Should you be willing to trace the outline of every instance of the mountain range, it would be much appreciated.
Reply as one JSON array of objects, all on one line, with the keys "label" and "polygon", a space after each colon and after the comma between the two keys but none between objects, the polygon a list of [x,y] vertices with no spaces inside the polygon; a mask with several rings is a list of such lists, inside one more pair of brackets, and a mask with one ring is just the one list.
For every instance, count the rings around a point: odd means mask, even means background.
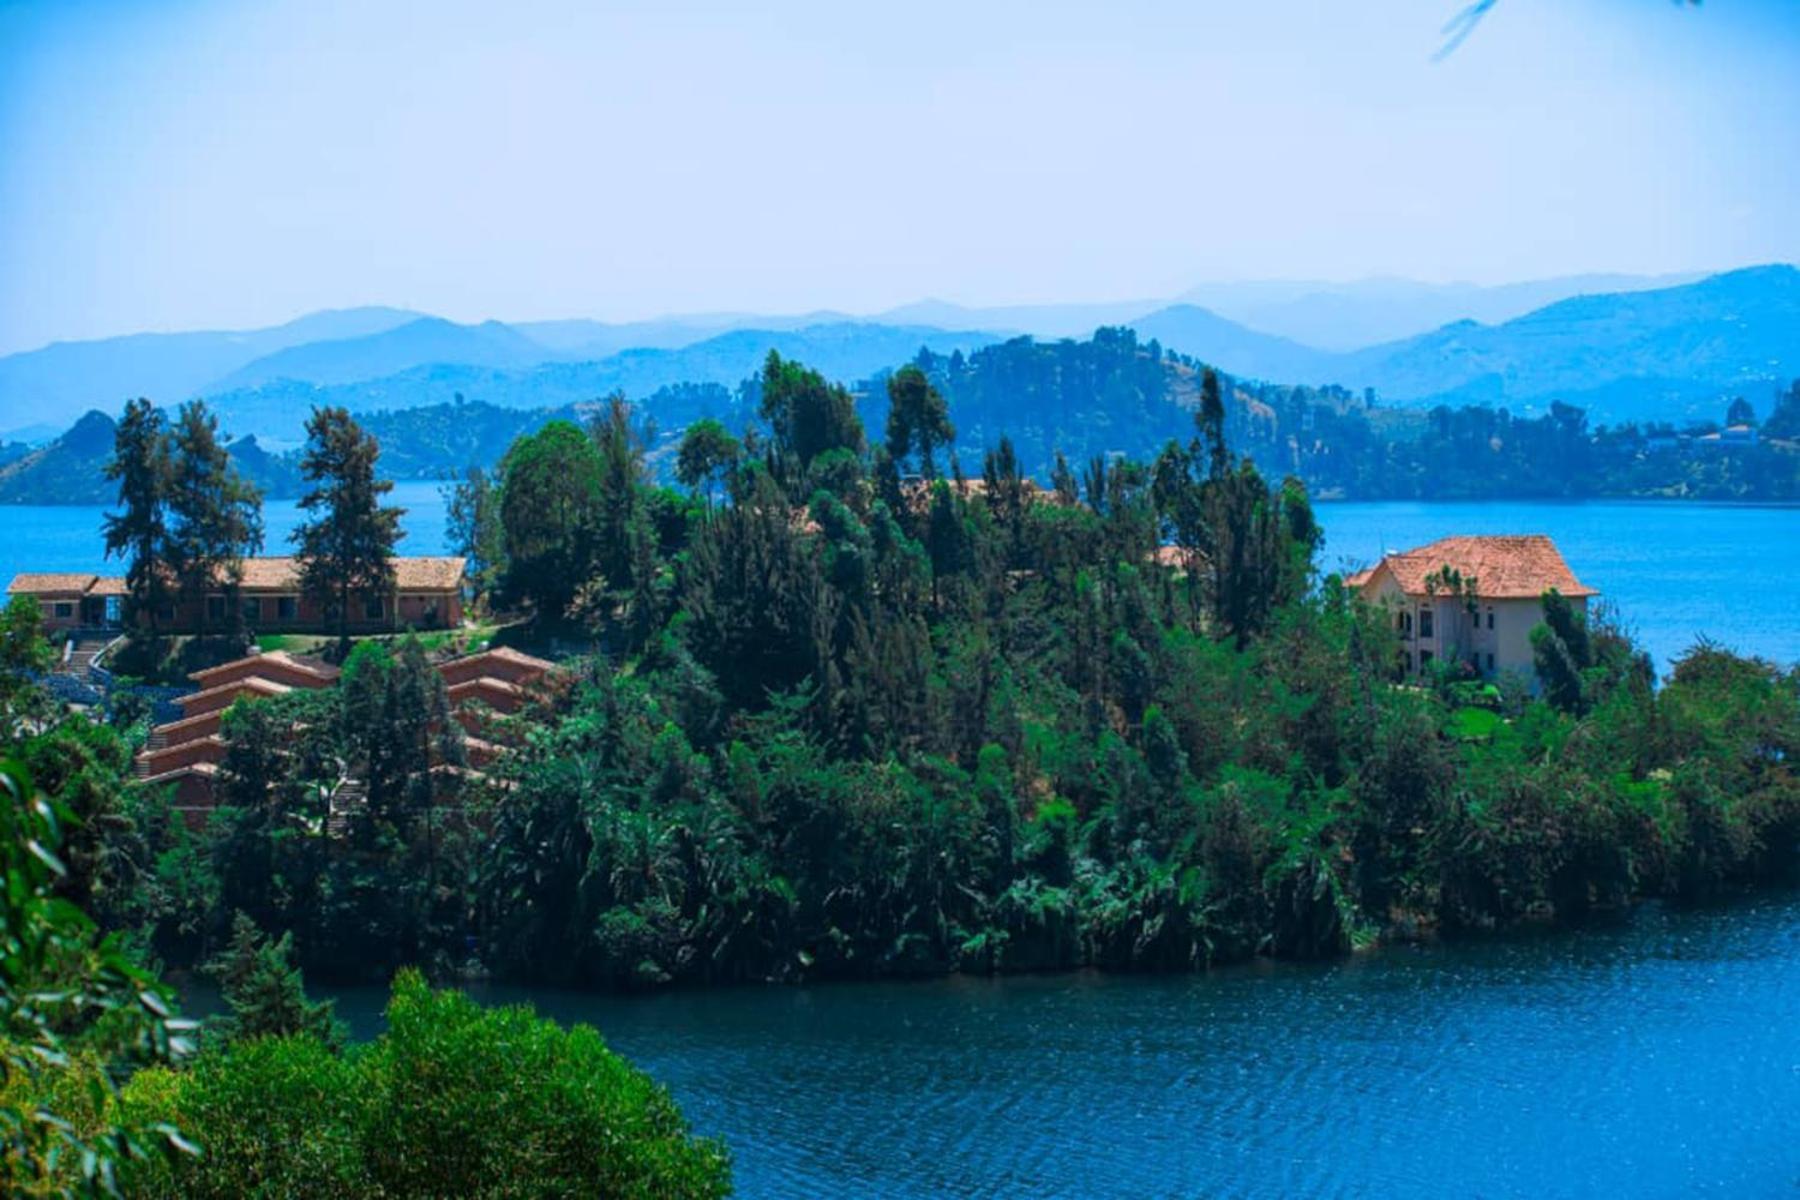
[{"label": "mountain range", "polygon": [[[976,309],[928,300],[865,318],[829,311],[779,317],[740,313],[698,314],[619,324],[582,320],[463,324],[401,309],[363,308],[318,313],[266,330],[138,335],[53,346],[0,358],[0,436],[37,441],[90,408],[114,411],[130,396],[147,395],[167,405],[204,395],[235,435],[255,434],[277,447],[296,439],[303,416],[314,404],[341,404],[355,411],[397,410],[467,398],[513,408],[546,408],[587,400],[616,389],[641,398],[678,383],[734,385],[754,373],[770,348],[805,361],[834,378],[857,381],[907,361],[923,348],[948,356],[1023,334],[1039,338],[1084,337],[1098,325],[1130,325],[1141,336],[1242,378],[1370,389],[1382,404],[1406,406],[1481,403],[1541,411],[1555,399],[1581,404],[1599,421],[1676,420],[1713,412],[1720,394],[1756,395],[1800,373],[1800,270],[1776,264],[1672,283],[1639,277],[1573,277],[1497,288],[1376,281],[1353,285],[1271,284],[1207,285],[1179,300]],[[1411,327],[1450,311],[1461,318],[1371,345],[1357,342],[1371,333]]]}]

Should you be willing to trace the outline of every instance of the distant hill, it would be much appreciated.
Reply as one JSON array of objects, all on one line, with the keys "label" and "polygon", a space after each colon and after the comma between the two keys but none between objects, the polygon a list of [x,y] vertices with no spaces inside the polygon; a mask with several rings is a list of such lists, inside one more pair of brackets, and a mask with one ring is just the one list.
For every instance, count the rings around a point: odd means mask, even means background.
[{"label": "distant hill", "polygon": [[1488,286],[1465,283],[1436,284],[1398,278],[1375,278],[1349,282],[1265,281],[1203,284],[1180,295],[1179,300],[1205,307],[1247,327],[1334,352],[1344,352],[1419,335],[1465,319],[1494,325],[1571,297],[1676,286],[1703,278],[1705,273],[1659,276],[1612,274],[1577,275]]},{"label": "distant hill", "polygon": [[1295,381],[1374,387],[1385,402],[1415,406],[1474,403],[1545,408],[1554,399],[1585,407],[1596,420],[1672,420],[1714,415],[1720,395],[1743,394],[1755,400],[1800,373],[1800,270],[1786,264],[1734,271],[1677,287],[1571,298],[1495,326],[1462,321],[1425,335],[1331,359]]},{"label": "distant hill", "polygon": [[110,499],[109,486],[103,477],[104,465],[113,452],[115,419],[99,411],[88,411],[62,436],[0,468],[0,504],[82,504],[103,503]]},{"label": "distant hill", "polygon": [[1153,312],[1127,323],[1144,342],[1152,339],[1236,376],[1279,381],[1310,378],[1331,372],[1335,356],[1288,339],[1260,333],[1195,305],[1177,305]]},{"label": "distant hill", "polygon": [[227,426],[296,440],[308,411],[315,405],[341,405],[355,412],[392,411],[453,402],[457,396],[517,409],[555,408],[596,399],[618,389],[639,401],[677,383],[714,384],[732,387],[757,372],[770,349],[799,358],[835,379],[859,379],[905,362],[923,348],[946,354],[960,349],[966,353],[997,339],[981,332],[949,332],[933,328],[844,322],[790,330],[736,330],[676,349],[632,349],[591,362],[549,362],[521,369],[451,363],[421,366],[384,377],[349,383],[318,385],[286,380],[223,392],[209,400]]},{"label": "distant hill", "polygon": [[360,337],[310,342],[288,347],[254,360],[206,386],[208,395],[285,380],[322,385],[344,384],[387,376],[427,363],[447,363],[479,367],[514,368],[529,367],[555,356],[553,350],[501,322],[491,321],[476,325],[463,325],[428,316]]},{"label": "distant hill", "polygon": [[[113,454],[116,419],[100,411],[89,411],[62,435],[39,448],[0,465],[0,504],[79,505],[112,504],[117,498],[116,485],[104,479],[104,467]],[[232,442],[227,447],[238,470],[271,496],[291,496],[297,492],[299,478],[295,461],[263,451],[253,437]]]},{"label": "distant hill", "polygon": [[198,394],[211,382],[265,355],[310,342],[366,336],[404,324],[419,315],[391,308],[359,308],[315,313],[273,328],[243,331],[148,333],[99,340],[58,343],[37,350],[0,357],[0,425],[51,424],[61,427],[92,407],[113,408],[130,398],[147,395],[160,404],[173,404]]}]

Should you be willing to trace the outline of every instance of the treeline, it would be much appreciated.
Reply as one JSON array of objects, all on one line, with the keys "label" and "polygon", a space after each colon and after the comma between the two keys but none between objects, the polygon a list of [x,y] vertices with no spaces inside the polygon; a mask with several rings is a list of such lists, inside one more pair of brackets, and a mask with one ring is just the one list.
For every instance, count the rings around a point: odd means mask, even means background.
[{"label": "treeline", "polygon": [[[1722,406],[1722,423],[1590,426],[1583,410],[1562,403],[1535,417],[1479,405],[1423,409],[1382,407],[1373,396],[1336,387],[1315,388],[1226,380],[1227,436],[1266,469],[1298,475],[1316,495],[1364,500],[1652,497],[1782,500],[1800,498],[1800,389],[1773,396],[1760,423],[1756,407],[1742,398]],[[1045,342],[1024,338],[945,356],[922,350],[912,362],[958,410],[961,435],[957,444],[972,468],[985,448],[1007,434],[1028,476],[1047,482],[1057,451],[1078,462],[1100,453],[1142,458],[1189,427],[1205,366],[1124,329],[1101,328],[1090,340]],[[555,420],[587,421],[595,404],[524,410],[458,396],[446,404],[361,414],[358,421],[382,446],[385,470],[396,479],[444,479],[474,466],[492,470],[510,442]],[[0,465],[0,502],[101,503],[112,498],[100,476],[108,434],[90,415],[59,444]],[[679,432],[698,420],[713,419],[738,432],[756,419],[761,381],[753,377],[730,389],[714,383],[665,386],[637,404],[651,474],[673,482]],[[269,498],[296,497],[304,488],[299,453],[272,454],[251,438],[227,444],[234,466]],[[872,428],[884,426],[889,372],[850,387],[859,416]],[[1708,439],[1726,427],[1748,425],[1755,435]]]},{"label": "treeline", "polygon": [[[1800,498],[1800,382],[1773,398],[1760,429],[1755,408],[1741,398],[1721,408],[1722,424],[1589,426],[1583,410],[1559,403],[1541,416],[1522,416],[1482,405],[1424,410],[1380,407],[1372,396],[1337,387],[1313,388],[1227,380],[1227,436],[1266,470],[1295,474],[1316,495],[1365,500],[1586,498],[1647,496],[1780,500]],[[1172,437],[1180,437],[1196,403],[1205,365],[1138,338],[1128,329],[1102,329],[1088,342],[1037,343],[1026,337],[946,357],[923,352],[915,361],[956,407],[967,447],[991,446],[1003,432],[1011,437],[1028,472],[1047,479],[1057,450],[1079,457],[1102,453],[1143,455]],[[878,423],[885,411],[878,388],[871,387],[864,412]],[[1748,425],[1755,437],[1707,440],[1725,427]]]}]

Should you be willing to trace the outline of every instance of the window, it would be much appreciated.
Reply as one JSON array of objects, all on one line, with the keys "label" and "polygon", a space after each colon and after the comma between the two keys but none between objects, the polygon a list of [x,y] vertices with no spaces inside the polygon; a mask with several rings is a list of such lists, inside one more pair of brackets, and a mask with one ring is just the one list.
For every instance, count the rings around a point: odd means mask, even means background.
[{"label": "window", "polygon": [[1425,670],[1433,660],[1434,656],[1432,651],[1426,650],[1420,651],[1420,671]]},{"label": "window", "polygon": [[383,618],[385,610],[383,597],[372,596],[365,599],[364,614],[366,620],[379,620]]},{"label": "window", "polygon": [[53,606],[53,612],[55,617],[59,619],[67,619],[72,617],[74,613],[74,606],[72,602],[56,602]]},{"label": "window", "polygon": [[1410,612],[1402,611],[1397,614],[1396,623],[1397,631],[1404,637],[1410,635],[1412,622]]},{"label": "window", "polygon": [[1422,638],[1430,638],[1434,636],[1433,629],[1433,611],[1429,608],[1421,608],[1419,612],[1419,633]]},{"label": "window", "polygon": [[244,598],[240,604],[245,622],[256,623],[261,621],[261,601],[257,598]]},{"label": "window", "polygon": [[1406,671],[1410,673],[1414,668],[1413,652],[1409,650],[1405,652]]},{"label": "window", "polygon": [[218,621],[223,619],[225,614],[225,603],[224,596],[214,596],[206,597],[206,616],[209,621]]},{"label": "window", "polygon": [[277,616],[280,621],[294,621],[297,617],[297,598],[292,596],[282,596],[277,598]]},{"label": "window", "polygon": [[1495,658],[1494,653],[1490,652],[1485,655],[1486,661],[1486,668],[1489,673],[1493,672],[1495,668]]},{"label": "window", "polygon": [[1495,614],[1493,608],[1486,609],[1486,628],[1491,631],[1495,629]]}]

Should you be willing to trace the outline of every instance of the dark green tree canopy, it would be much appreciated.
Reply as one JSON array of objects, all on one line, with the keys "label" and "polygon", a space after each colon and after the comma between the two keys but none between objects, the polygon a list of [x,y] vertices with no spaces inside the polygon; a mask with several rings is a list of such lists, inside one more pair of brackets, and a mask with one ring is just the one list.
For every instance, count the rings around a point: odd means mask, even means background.
[{"label": "dark green tree canopy", "polygon": [[394,485],[376,475],[379,446],[342,407],[315,408],[307,424],[308,440],[302,459],[302,472],[310,487],[299,502],[308,517],[293,533],[303,589],[321,603],[338,624],[341,636],[347,631],[354,599],[371,594],[385,596],[394,583],[393,559],[403,510],[380,503]]},{"label": "dark green tree canopy", "polygon": [[828,383],[821,374],[794,361],[784,360],[772,349],[762,370],[760,412],[772,431],[776,455],[792,462],[791,473],[803,473],[817,455],[840,448],[860,455],[865,447],[864,431],[850,393],[840,384]]},{"label": "dark green tree canopy", "polygon": [[106,555],[123,557],[127,564],[126,620],[148,619],[153,636],[173,588],[168,506],[172,472],[169,437],[164,415],[146,399],[130,400],[115,430],[115,452],[106,469],[107,478],[117,482],[119,512],[106,514],[104,528]]},{"label": "dark green tree canopy", "polygon": [[955,436],[945,400],[920,367],[909,364],[893,374],[888,383],[889,408],[886,431],[886,449],[896,462],[906,462],[915,451],[918,455],[921,474],[928,478],[935,477],[934,450],[952,442]]},{"label": "dark green tree canopy", "polygon": [[508,598],[531,605],[541,618],[554,623],[564,618],[578,590],[594,573],[600,540],[605,467],[595,442],[573,422],[552,421],[536,432],[517,439],[501,465],[501,522],[505,536],[507,566],[503,589]]}]

